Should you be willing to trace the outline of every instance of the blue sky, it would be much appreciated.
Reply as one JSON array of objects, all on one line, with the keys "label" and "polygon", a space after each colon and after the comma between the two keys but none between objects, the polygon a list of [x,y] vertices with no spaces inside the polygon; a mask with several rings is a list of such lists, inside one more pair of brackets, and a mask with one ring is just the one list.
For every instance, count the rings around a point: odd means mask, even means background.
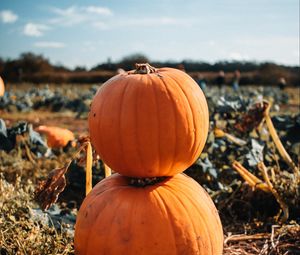
[{"label": "blue sky", "polygon": [[143,53],[153,60],[177,60],[188,59],[206,61],[211,63],[221,60],[239,60],[272,61],[278,63],[290,65],[299,65],[299,0],[254,0],[250,1],[236,0],[214,0],[210,1],[194,0],[153,0],[149,1],[125,0],[89,0],[83,1],[51,0],[38,1],[32,0],[0,0],[0,56],[6,58],[16,58],[20,53],[30,51],[35,53],[42,54],[56,64],[60,63],[69,67],[80,66],[91,67],[110,58],[114,61],[133,53]]}]

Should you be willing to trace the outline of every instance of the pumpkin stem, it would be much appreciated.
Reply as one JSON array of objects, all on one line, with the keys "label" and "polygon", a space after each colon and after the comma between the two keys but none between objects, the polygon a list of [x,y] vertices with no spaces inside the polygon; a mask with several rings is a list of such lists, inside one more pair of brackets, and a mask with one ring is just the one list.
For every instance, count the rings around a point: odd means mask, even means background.
[{"label": "pumpkin stem", "polygon": [[156,68],[152,67],[149,63],[140,63],[142,64],[137,63],[135,64],[136,70],[135,69],[134,74],[146,74],[155,73],[157,71]]}]

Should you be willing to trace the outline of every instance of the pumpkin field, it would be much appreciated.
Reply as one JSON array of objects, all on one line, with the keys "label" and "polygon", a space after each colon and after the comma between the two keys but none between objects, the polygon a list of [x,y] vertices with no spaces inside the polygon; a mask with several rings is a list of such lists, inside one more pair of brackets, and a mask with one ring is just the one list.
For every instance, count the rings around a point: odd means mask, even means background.
[{"label": "pumpkin field", "polygon": [[[173,69],[155,69],[150,66],[140,65],[134,72],[121,74],[103,84],[53,84],[5,83],[6,92],[0,98],[0,254],[160,254],[243,255],[258,254],[285,255],[300,254],[300,173],[299,169],[300,141],[300,87],[287,87],[247,85],[235,90],[230,86],[218,87],[210,84],[201,90],[195,81],[183,72]],[[151,77],[150,82],[144,76]]]}]

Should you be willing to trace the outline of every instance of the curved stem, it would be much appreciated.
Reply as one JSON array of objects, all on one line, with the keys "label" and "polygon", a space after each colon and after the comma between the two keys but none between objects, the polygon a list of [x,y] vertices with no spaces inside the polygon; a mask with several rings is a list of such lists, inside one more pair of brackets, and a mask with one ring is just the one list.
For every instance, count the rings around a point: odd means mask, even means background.
[{"label": "curved stem", "polygon": [[271,106],[268,102],[268,105],[265,111],[264,115],[266,123],[273,141],[278,151],[281,156],[286,162],[294,171],[297,176],[299,175],[299,170],[298,168],[292,160],[282,144],[278,135],[274,127],[273,123],[269,114],[270,108]]},{"label": "curved stem", "polygon": [[230,134],[225,132],[222,130],[218,128],[215,128],[214,130],[214,134],[216,138],[220,138],[225,137],[231,142],[240,146],[242,146],[246,145],[246,141],[245,141]]},{"label": "curved stem", "polygon": [[112,173],[111,170],[112,169],[103,162],[104,166],[105,174],[105,178],[109,177]]},{"label": "curved stem", "polygon": [[135,64],[136,70],[135,69],[134,74],[147,74],[154,73],[156,72],[156,68],[152,67],[149,63],[140,63],[142,64],[137,63]]},{"label": "curved stem", "polygon": [[286,222],[289,217],[289,209],[287,205],[283,200],[276,190],[273,186],[269,178],[267,171],[267,169],[263,162],[259,162],[257,166],[258,166],[259,170],[262,172],[265,182],[267,185],[269,189],[279,204],[283,212],[282,222]]},{"label": "curved stem", "polygon": [[92,148],[90,142],[87,142],[86,159],[86,196],[92,189],[92,166],[93,162],[92,153]]},{"label": "curved stem", "polygon": [[259,189],[265,192],[270,192],[270,190],[266,183],[265,183],[261,180],[251,173],[237,161],[234,161],[232,165],[233,169],[237,171],[241,176],[252,188]]}]

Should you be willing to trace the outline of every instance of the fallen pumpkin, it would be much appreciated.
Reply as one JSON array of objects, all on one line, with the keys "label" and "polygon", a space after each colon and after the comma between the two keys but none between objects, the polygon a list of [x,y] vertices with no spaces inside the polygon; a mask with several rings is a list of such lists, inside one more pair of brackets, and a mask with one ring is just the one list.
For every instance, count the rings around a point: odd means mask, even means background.
[{"label": "fallen pumpkin", "polygon": [[68,143],[73,141],[75,138],[73,132],[67,129],[54,126],[46,126],[42,125],[36,128],[36,130],[37,132],[45,134],[47,138],[47,143],[50,148],[61,148],[65,147]]}]

